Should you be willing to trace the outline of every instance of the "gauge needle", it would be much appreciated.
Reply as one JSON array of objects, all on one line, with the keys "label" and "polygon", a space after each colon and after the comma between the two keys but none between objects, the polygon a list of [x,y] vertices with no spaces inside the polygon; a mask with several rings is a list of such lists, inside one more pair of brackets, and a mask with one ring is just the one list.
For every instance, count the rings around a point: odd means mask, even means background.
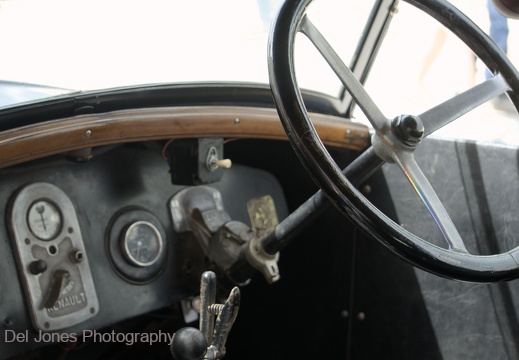
[{"label": "gauge needle", "polygon": [[143,242],[139,241],[137,243],[137,252],[136,257],[138,261],[140,258],[140,253],[142,245],[142,243]]},{"label": "gauge needle", "polygon": [[40,214],[41,219],[44,230],[46,231],[46,227],[44,218],[43,214],[45,210],[45,206],[41,205],[36,207],[36,211]]}]

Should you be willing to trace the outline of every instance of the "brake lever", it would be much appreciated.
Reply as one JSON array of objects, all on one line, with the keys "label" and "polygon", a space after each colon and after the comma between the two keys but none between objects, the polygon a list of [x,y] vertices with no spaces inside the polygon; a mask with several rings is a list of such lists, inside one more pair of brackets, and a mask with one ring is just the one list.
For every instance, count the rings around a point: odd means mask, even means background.
[{"label": "brake lever", "polygon": [[174,334],[170,348],[172,355],[175,360],[218,360],[224,357],[226,351],[225,344],[238,313],[241,298],[238,286],[233,288],[224,304],[216,304],[216,275],[210,271],[205,271],[201,278],[201,286],[200,295],[201,299],[200,320],[200,330],[190,327],[186,327],[179,330]]}]

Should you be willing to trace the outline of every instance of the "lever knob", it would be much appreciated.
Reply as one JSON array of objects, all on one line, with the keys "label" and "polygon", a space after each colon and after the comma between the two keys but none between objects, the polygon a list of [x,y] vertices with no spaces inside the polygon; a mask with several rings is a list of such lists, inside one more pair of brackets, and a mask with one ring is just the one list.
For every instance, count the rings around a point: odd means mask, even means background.
[{"label": "lever knob", "polygon": [[229,159],[222,159],[215,161],[215,165],[219,166],[220,167],[228,169],[231,168],[232,164],[232,161]]},{"label": "lever knob", "polygon": [[203,360],[207,350],[207,340],[200,330],[190,327],[185,327],[177,331],[174,335],[170,347],[171,354],[175,360]]}]

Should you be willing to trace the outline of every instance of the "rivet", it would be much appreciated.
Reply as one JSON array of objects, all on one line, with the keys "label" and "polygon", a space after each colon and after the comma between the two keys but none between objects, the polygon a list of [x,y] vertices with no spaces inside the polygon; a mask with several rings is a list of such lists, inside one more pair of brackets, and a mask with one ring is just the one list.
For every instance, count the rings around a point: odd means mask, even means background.
[{"label": "rivet", "polygon": [[91,137],[92,135],[92,131],[90,130],[86,130],[85,135],[85,137]]}]

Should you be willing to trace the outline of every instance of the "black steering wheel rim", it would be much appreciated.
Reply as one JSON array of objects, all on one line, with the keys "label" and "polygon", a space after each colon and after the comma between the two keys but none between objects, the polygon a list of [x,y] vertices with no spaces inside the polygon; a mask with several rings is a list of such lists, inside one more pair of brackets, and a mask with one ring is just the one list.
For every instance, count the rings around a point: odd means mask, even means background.
[{"label": "black steering wheel rim", "polygon": [[[519,247],[500,254],[480,256],[442,248],[426,241],[400,227],[369,202],[341,172],[321,142],[309,118],[296,80],[294,62],[294,51],[295,37],[304,20],[305,10],[312,0],[286,0],[279,9],[270,34],[268,53],[269,72],[272,92],[279,115],[292,146],[303,164],[316,183],[342,213],[352,220],[367,234],[413,265],[440,276],[459,280],[477,282],[494,282],[514,279],[519,277]],[[508,94],[515,106],[519,109],[519,74],[499,48],[475,25],[463,14],[449,3],[443,0],[405,0],[425,12],[447,27],[469,46],[493,74],[500,74],[509,87]],[[375,157],[372,147],[364,155]]]}]

